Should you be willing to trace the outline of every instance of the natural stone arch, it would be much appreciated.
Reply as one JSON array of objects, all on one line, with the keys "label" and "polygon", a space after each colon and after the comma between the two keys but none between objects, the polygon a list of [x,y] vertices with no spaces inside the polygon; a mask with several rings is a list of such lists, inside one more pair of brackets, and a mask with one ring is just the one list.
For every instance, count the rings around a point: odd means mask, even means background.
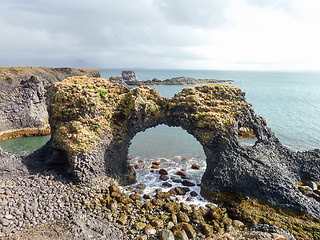
[{"label": "natural stone arch", "polygon": [[[224,192],[238,192],[283,207],[306,212],[316,217],[320,217],[320,203],[312,199],[308,199],[296,189],[295,183],[304,179],[320,181],[319,151],[312,151],[301,153],[295,153],[282,146],[271,130],[267,128],[265,120],[255,114],[250,104],[245,101],[244,93],[235,87],[219,85],[207,85],[184,89],[172,98],[168,99],[160,96],[157,91],[148,87],[141,87],[134,89],[127,87],[119,86],[104,79],[78,77],[68,79],[60,83],[56,83],[48,89],[48,108],[52,133],[52,138],[47,146],[54,151],[63,152],[72,172],[78,181],[88,181],[101,176],[108,176],[119,179],[123,183],[132,183],[135,179],[134,172],[128,162],[127,154],[131,139],[139,132],[158,125],[179,126],[195,137],[203,147],[206,157],[207,167],[202,180],[202,194],[210,199],[211,193]],[[238,129],[244,126],[252,128],[258,140],[254,147],[241,147],[237,141]]]}]

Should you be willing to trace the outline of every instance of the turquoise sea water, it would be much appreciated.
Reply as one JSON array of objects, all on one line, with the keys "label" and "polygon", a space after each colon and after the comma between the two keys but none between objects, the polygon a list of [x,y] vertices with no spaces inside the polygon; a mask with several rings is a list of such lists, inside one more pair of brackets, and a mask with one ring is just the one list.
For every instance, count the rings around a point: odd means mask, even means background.
[{"label": "turquoise sea water", "polygon": [[[231,80],[235,81],[231,85],[238,87],[245,92],[247,101],[253,105],[256,113],[264,117],[267,121],[268,126],[272,128],[276,135],[284,145],[294,150],[304,150],[320,148],[320,72],[265,72],[243,71],[213,71],[179,70],[135,70],[137,76],[139,80],[146,80],[156,78],[163,80],[169,78],[181,76],[200,78],[209,78]],[[154,86],[164,97],[171,97],[185,86]],[[102,76],[107,78],[113,75],[120,75],[122,70],[101,70]],[[158,131],[154,130],[155,133],[165,131],[161,129]]]},{"label": "turquoise sea water", "polygon": [[[134,69],[139,80],[146,80],[156,78],[163,80],[169,78],[181,76],[200,78],[229,79],[235,81],[231,84],[240,88],[246,93],[247,101],[253,105],[256,113],[266,118],[269,127],[271,127],[283,144],[294,150],[304,150],[320,148],[320,72],[259,72],[237,71],[212,71],[178,70],[137,70]],[[130,154],[134,156],[138,155],[145,156],[173,157],[178,155],[195,156],[203,154],[202,146],[190,135],[185,131],[180,128],[170,128],[166,126],[159,126],[138,134],[133,140],[130,149]],[[0,142],[0,147],[7,151],[18,153],[27,153],[34,150],[46,142],[48,138],[39,138],[27,138],[19,140],[11,140]],[[164,97],[171,97],[183,88],[189,86],[165,86],[154,86]],[[109,78],[110,76],[121,75],[121,70],[101,70],[102,77]]]}]

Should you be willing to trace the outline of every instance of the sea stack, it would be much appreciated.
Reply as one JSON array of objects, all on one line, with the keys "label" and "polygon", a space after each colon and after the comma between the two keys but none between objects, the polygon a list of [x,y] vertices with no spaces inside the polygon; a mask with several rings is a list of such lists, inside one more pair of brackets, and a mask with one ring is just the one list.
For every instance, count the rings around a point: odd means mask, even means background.
[{"label": "sea stack", "polygon": [[136,76],[135,72],[130,70],[126,70],[122,71],[122,77],[125,82],[125,83],[129,84],[133,82],[138,82],[138,78]]}]

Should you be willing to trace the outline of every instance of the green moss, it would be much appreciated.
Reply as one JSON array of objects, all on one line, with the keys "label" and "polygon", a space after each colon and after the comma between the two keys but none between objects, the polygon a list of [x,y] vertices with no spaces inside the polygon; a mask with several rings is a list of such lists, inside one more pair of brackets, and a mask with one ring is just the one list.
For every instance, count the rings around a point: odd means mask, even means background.
[{"label": "green moss", "polygon": [[221,204],[226,207],[229,215],[233,219],[238,219],[244,222],[249,227],[259,223],[273,225],[288,231],[295,236],[296,239],[320,239],[320,219],[313,219],[308,217],[304,214],[296,212],[281,210],[280,208],[271,206],[263,202],[246,198],[245,196],[239,194],[222,192],[210,193],[203,191],[202,193],[210,200]]}]

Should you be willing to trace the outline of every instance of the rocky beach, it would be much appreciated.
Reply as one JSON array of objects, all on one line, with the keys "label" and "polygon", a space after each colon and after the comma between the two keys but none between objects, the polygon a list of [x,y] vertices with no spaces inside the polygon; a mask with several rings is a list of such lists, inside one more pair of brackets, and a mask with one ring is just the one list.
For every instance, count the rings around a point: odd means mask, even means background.
[{"label": "rocky beach", "polygon": [[[126,71],[122,78],[114,77],[109,80],[99,78],[99,72],[91,70],[86,73],[83,69],[81,76],[67,76],[51,81],[44,76],[28,76],[18,84],[1,91],[3,98],[0,107],[6,111],[7,105],[13,106],[20,98],[19,106],[30,106],[30,98],[34,102],[41,102],[42,110],[34,114],[39,117],[48,116],[52,138],[46,145],[29,156],[23,157],[0,151],[0,237],[5,239],[212,239],[320,239],[319,167],[320,150],[295,152],[283,147],[263,118],[255,114],[251,105],[246,102],[245,95],[240,89],[231,86],[212,84],[186,88],[170,99],[160,96],[156,90],[143,86],[134,89],[127,86],[128,78],[137,79],[133,73]],[[207,165],[200,184],[191,182],[183,172],[172,174],[162,168],[160,162],[148,163],[145,168],[159,177],[159,181],[166,185],[166,191],[159,189],[153,195],[142,193],[146,185],[126,186],[136,181],[136,172],[142,167],[127,156],[130,142],[137,133],[160,124],[182,127],[195,137],[204,148]],[[201,195],[211,202],[202,207],[186,201],[180,201],[187,193],[191,195],[190,187],[197,184],[201,187]],[[251,147],[241,146],[238,141],[239,137],[257,137],[257,143]],[[170,186],[169,180],[177,179],[181,185]],[[14,98],[8,98],[10,92],[15,92]],[[192,164],[193,170],[201,167]],[[6,130],[6,125],[0,125]],[[18,134],[11,137],[23,136]]]}]

